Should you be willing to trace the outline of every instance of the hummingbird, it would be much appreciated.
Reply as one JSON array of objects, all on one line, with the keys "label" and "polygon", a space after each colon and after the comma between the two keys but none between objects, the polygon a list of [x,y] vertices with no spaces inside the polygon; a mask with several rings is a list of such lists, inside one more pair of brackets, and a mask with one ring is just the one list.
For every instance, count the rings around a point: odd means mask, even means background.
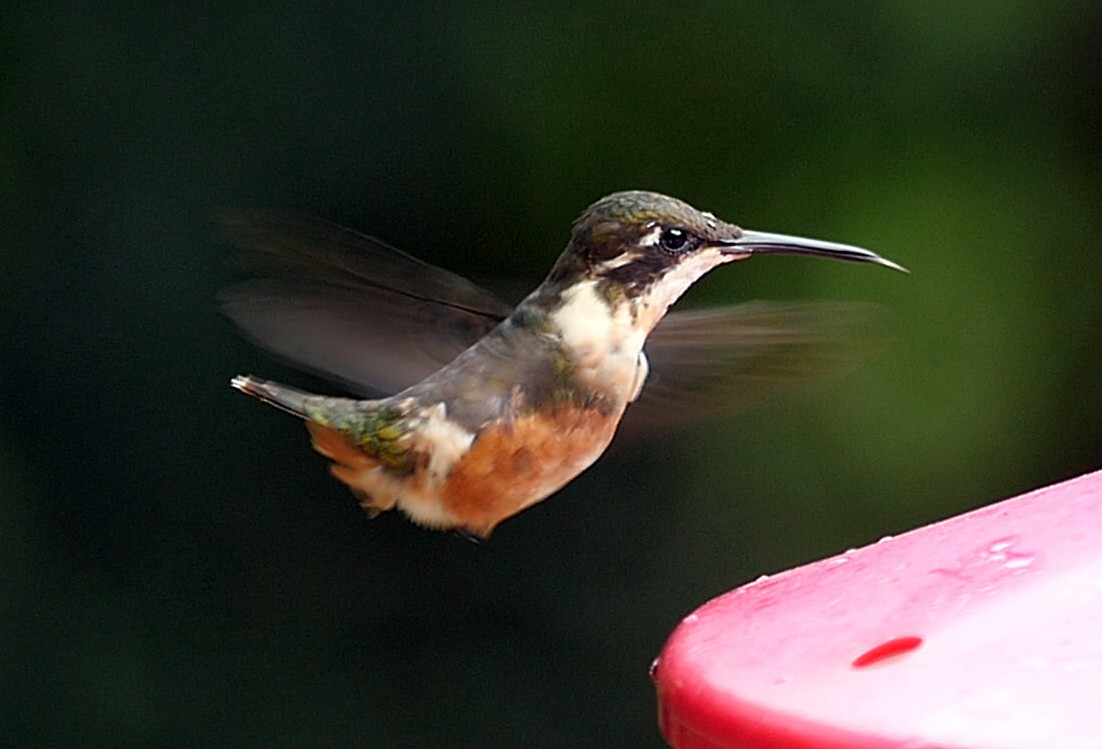
[{"label": "hummingbird", "polygon": [[331,474],[348,486],[371,517],[396,507],[417,524],[486,539],[500,522],[553,494],[596,461],[609,446],[624,416],[646,390],[652,360],[663,363],[656,375],[654,407],[668,417],[681,413],[675,395],[684,369],[706,371],[708,349],[769,354],[788,343],[804,344],[798,329],[819,324],[824,307],[740,305],[715,311],[666,313],[692,284],[717,266],[766,254],[797,254],[871,263],[906,272],[901,266],[869,250],[843,244],[742,229],[674,198],[648,191],[624,191],[605,196],[588,207],[574,223],[569,242],[543,282],[513,308],[461,277],[418,260],[367,236],[325,223],[270,214],[240,216],[226,222],[230,240],[254,254],[273,278],[246,283],[223,294],[223,309],[249,336],[295,362],[377,397],[330,397],[247,375],[232,378],[232,387],[304,420],[316,451],[331,461]]}]

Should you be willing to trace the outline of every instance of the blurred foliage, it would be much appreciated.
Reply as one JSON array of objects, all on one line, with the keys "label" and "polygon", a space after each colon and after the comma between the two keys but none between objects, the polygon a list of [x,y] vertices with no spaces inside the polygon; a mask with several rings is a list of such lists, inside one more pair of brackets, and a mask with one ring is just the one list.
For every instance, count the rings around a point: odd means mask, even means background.
[{"label": "blurred foliage", "polygon": [[[0,726],[23,746],[660,746],[646,667],[680,617],[709,597],[746,580],[1097,467],[1101,458],[1102,289],[1101,7],[1076,0],[953,3],[801,2],[450,4],[243,3],[198,7],[46,2],[0,8],[0,568],[3,574]],[[712,274],[686,305],[758,298],[849,298],[883,303],[899,340],[860,372],[675,439],[621,445],[558,496],[507,523],[483,546],[413,528],[397,516],[368,523],[345,490],[327,477],[298,423],[231,392],[227,378],[242,371],[324,387],[286,371],[238,339],[212,302],[234,273],[211,236],[210,217],[230,206],[285,206],[350,224],[457,271],[531,287],[556,257],[576,213],[604,192],[634,187],[662,190],[748,226],[864,244],[911,268],[913,276],[796,258],[766,258]]]}]

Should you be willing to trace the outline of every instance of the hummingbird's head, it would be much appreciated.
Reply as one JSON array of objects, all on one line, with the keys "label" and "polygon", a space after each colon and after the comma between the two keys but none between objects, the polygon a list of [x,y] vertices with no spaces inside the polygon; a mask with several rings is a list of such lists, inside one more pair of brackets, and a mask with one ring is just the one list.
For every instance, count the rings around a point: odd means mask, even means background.
[{"label": "hummingbird's head", "polygon": [[898,270],[904,269],[866,249],[799,237],[745,230],[721,220],[682,201],[655,192],[630,191],[614,193],[589,206],[575,222],[569,244],[555,265],[548,280],[559,287],[594,280],[609,299],[641,299],[661,315],[694,282],[717,265],[768,253],[803,254],[874,263]]}]

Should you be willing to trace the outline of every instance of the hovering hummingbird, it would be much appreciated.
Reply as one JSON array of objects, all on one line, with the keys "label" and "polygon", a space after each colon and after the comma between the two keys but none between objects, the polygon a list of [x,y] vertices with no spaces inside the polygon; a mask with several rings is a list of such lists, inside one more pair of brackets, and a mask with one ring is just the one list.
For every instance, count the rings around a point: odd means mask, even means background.
[{"label": "hovering hummingbird", "polygon": [[673,417],[682,409],[673,398],[662,404],[661,394],[681,386],[686,368],[698,375],[712,367],[707,358],[718,351],[767,355],[785,345],[806,343],[800,330],[822,324],[815,317],[832,313],[826,305],[744,305],[701,313],[665,313],[697,279],[721,264],[770,253],[802,254],[877,264],[903,271],[897,264],[863,248],[790,236],[744,230],[673,198],[652,192],[627,191],[600,198],[575,221],[570,241],[544,281],[513,308],[466,280],[351,231],[323,223],[270,215],[246,216],[227,222],[231,241],[251,251],[277,279],[242,284],[223,295],[224,310],[248,335],[292,360],[365,391],[395,393],[367,400],[318,395],[250,376],[234,377],[231,386],[305,420],[316,450],[332,461],[331,473],[350,488],[371,516],[398,507],[417,524],[485,538],[502,521],[552,494],[590,466],[608,447],[627,408],[645,391],[650,359],[660,363],[655,401]]}]

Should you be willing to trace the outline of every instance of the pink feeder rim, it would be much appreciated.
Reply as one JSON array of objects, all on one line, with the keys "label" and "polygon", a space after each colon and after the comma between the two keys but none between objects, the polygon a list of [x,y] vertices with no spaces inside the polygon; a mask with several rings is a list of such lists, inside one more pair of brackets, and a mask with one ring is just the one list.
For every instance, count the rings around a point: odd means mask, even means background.
[{"label": "pink feeder rim", "polygon": [[677,749],[855,749],[942,747],[949,749],[1074,749],[1102,746],[1102,471],[1007,500],[856,550],[752,582],[708,602],[681,622],[653,665],[662,734]]}]

